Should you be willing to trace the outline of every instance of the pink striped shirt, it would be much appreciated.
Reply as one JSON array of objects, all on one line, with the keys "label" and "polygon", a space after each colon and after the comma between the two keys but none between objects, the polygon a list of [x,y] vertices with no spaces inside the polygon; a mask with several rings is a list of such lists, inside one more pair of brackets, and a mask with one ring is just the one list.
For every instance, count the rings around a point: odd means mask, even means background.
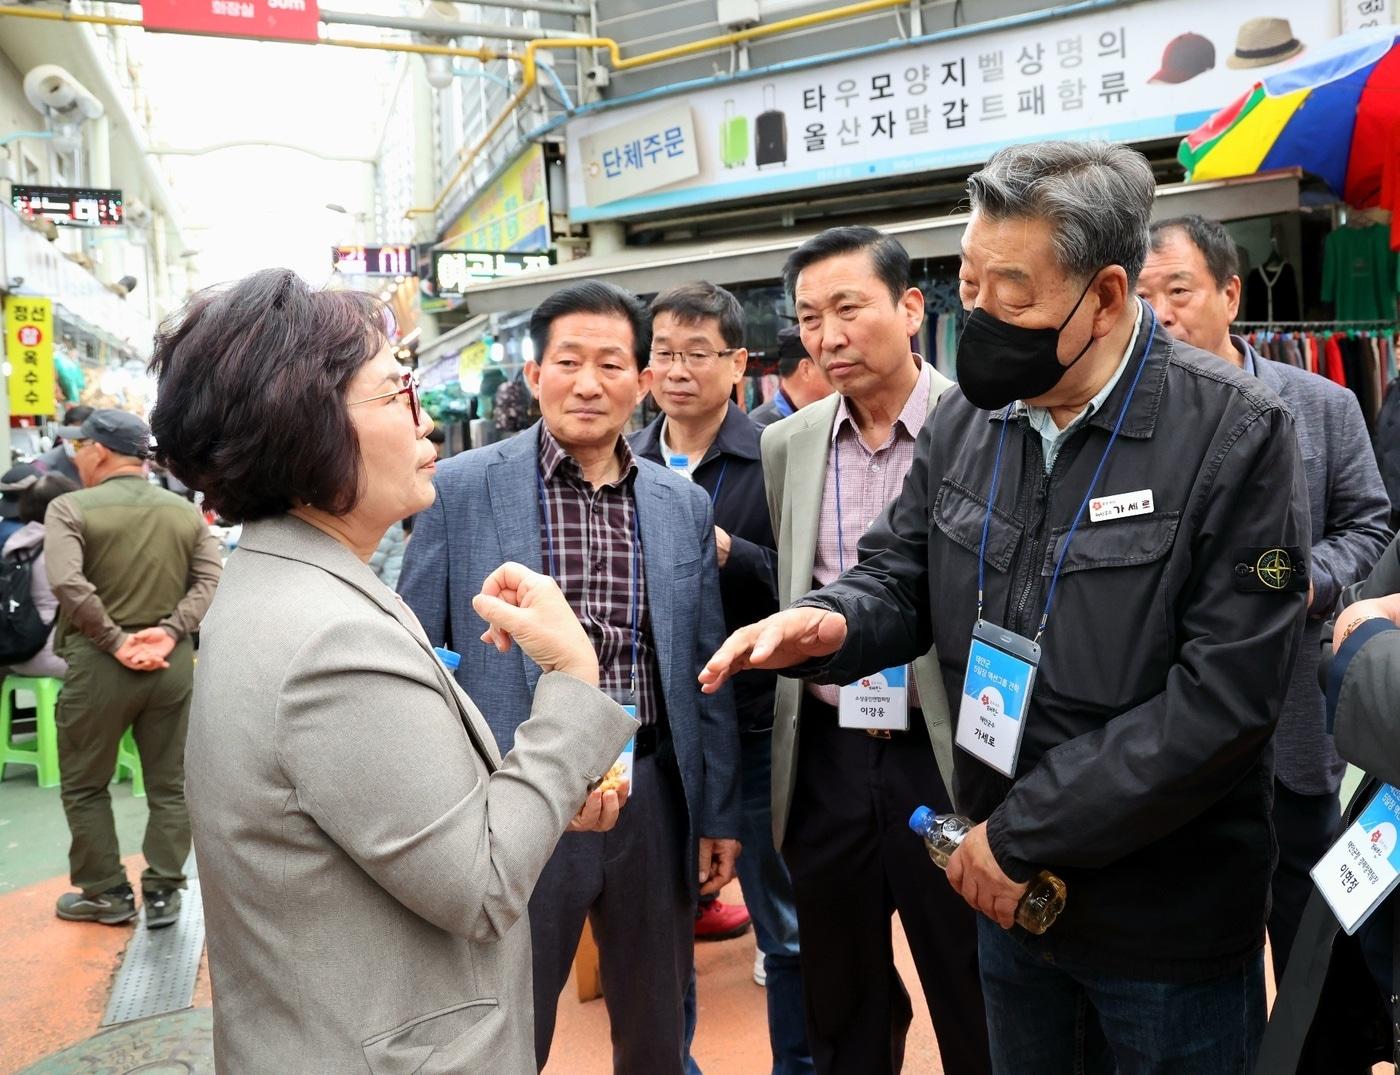
[{"label": "pink striped shirt", "polygon": [[[915,440],[926,422],[931,388],[931,366],[916,355],[920,363],[919,378],[884,443],[872,451],[859,435],[856,423],[844,397],[838,404],[829,448],[814,566],[814,586],[827,585],[858,561],[857,542],[899,492],[915,458]],[[815,697],[833,707],[839,703],[839,686],[809,684],[807,690]],[[918,706],[917,690],[910,679],[910,706]],[[838,495],[841,532],[838,542]],[[839,492],[837,483],[838,455],[840,479]]]}]

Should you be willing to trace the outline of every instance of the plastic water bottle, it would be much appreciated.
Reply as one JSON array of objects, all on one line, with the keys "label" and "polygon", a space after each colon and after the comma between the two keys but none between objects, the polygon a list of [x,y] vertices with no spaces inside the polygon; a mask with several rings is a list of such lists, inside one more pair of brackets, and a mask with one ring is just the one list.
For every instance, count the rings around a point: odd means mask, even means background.
[{"label": "plastic water bottle", "polygon": [[[1041,935],[1050,927],[1064,908],[1066,900],[1066,887],[1062,879],[1043,869],[1031,881],[1016,908],[1015,922],[1029,933]],[[949,858],[973,827],[973,823],[966,817],[954,814],[937,814],[928,806],[919,806],[909,820],[909,827],[923,839],[933,862],[946,871]]]}]

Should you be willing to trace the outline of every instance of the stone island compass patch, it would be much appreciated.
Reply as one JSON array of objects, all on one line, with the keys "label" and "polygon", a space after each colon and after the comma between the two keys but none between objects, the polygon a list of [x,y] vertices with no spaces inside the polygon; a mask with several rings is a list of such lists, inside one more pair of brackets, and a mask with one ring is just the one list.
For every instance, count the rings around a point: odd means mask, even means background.
[{"label": "stone island compass patch", "polygon": [[1309,587],[1306,564],[1298,547],[1269,546],[1236,549],[1233,573],[1235,589],[1239,592],[1307,593]]}]

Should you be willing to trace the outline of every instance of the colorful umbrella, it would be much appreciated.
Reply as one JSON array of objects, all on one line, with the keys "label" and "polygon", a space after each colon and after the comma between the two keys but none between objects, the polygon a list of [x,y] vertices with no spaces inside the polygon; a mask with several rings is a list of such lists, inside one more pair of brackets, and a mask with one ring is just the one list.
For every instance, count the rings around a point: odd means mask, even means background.
[{"label": "colorful umbrella", "polygon": [[1387,26],[1339,37],[1309,62],[1254,83],[1253,88],[1183,139],[1177,153],[1190,181],[1205,181],[1295,166],[1324,179],[1333,192],[1357,209],[1377,204],[1386,160],[1400,152],[1400,30]]}]

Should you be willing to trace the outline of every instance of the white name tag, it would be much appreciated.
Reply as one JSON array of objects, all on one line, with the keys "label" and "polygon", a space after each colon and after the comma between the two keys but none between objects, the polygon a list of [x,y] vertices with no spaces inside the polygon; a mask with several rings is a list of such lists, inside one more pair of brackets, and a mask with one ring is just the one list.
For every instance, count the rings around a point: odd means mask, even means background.
[{"label": "white name tag", "polygon": [[1090,520],[1094,523],[1149,514],[1155,510],[1152,490],[1147,489],[1134,492],[1093,498],[1090,503]]},{"label": "white name tag", "polygon": [[864,678],[857,682],[841,687],[839,693],[838,722],[840,727],[867,730],[908,731],[908,666],[897,666]]},{"label": "white name tag", "polygon": [[1037,643],[980,620],[974,627],[954,740],[959,747],[1004,775],[1014,777],[1040,650]]},{"label": "white name tag", "polygon": [[1400,791],[1386,783],[1372,799],[1358,818],[1311,871],[1311,875],[1347,934],[1352,935],[1400,883]]}]

